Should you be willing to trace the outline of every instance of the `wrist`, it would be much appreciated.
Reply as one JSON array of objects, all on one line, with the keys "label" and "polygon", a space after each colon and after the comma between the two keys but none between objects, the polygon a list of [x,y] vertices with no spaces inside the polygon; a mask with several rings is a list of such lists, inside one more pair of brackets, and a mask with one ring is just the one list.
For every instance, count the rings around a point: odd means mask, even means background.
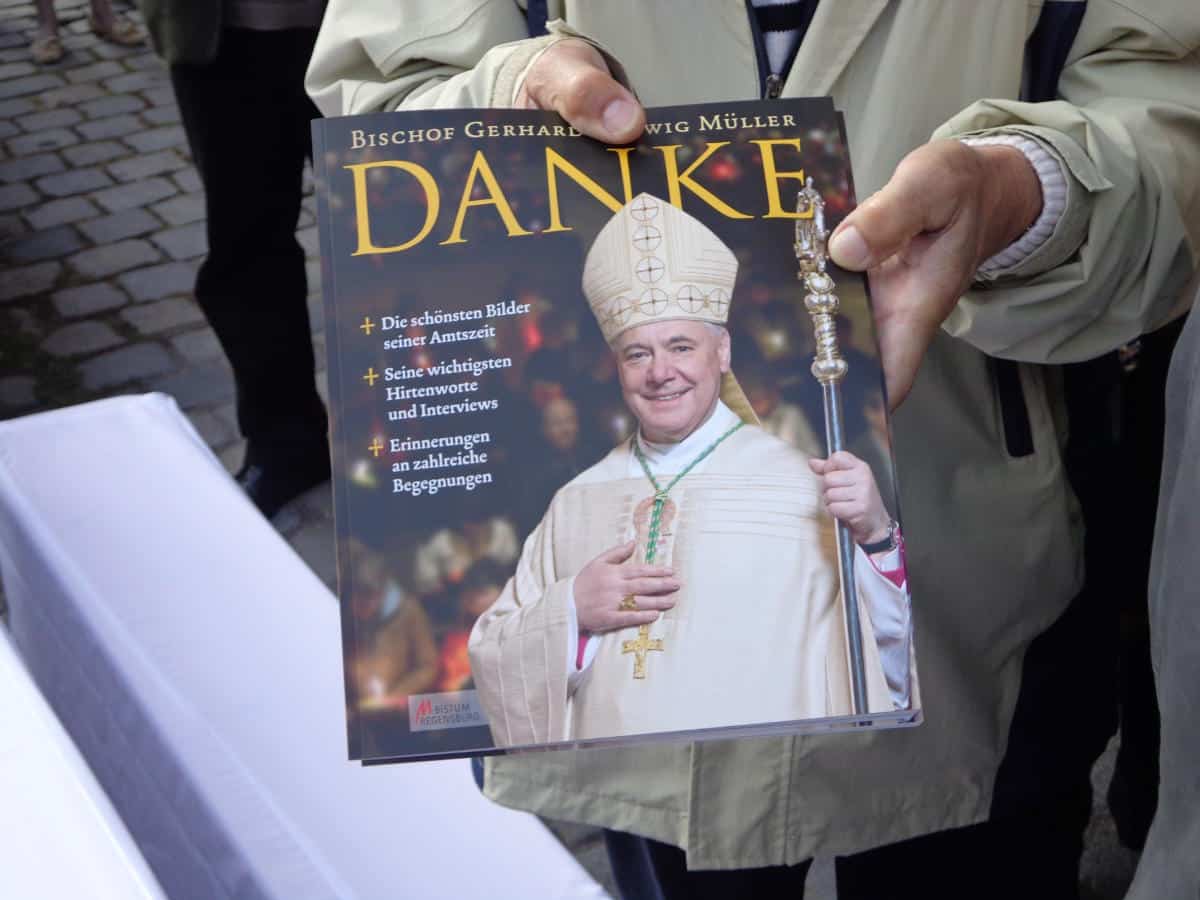
[{"label": "wrist", "polygon": [[1015,147],[1003,144],[970,146],[981,162],[983,173],[982,199],[983,233],[976,267],[1020,238],[1039,219],[1043,203],[1041,182],[1037,172],[1023,153]]}]

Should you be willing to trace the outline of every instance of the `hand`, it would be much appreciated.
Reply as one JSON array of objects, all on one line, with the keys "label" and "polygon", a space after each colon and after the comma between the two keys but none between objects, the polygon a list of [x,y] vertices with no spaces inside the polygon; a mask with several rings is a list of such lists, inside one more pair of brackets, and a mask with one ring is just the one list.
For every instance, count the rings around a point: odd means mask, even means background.
[{"label": "hand", "polygon": [[[574,595],[580,632],[596,633],[652,623],[657,620],[661,611],[672,608],[676,602],[668,596],[679,590],[680,584],[669,567],[629,563],[635,548],[635,541],[606,550],[586,565],[575,578]],[[634,595],[638,609],[630,612],[619,609],[622,599],[629,594]]]},{"label": "hand", "polygon": [[586,135],[608,143],[620,144],[632,142],[641,135],[645,126],[644,110],[633,95],[613,78],[602,55],[591,44],[571,38],[554,44],[539,57],[528,72],[515,100],[516,107],[556,111],[571,125]]},{"label": "hand", "polygon": [[844,219],[831,236],[829,247],[833,262],[850,271],[868,271],[881,356],[891,409],[895,409],[909,393],[924,355],[938,330],[967,288],[980,264],[1018,238],[1039,217],[1042,205],[1040,179],[1021,151],[1004,145],[971,147],[954,139],[925,144],[902,160],[889,182]]},{"label": "hand", "polygon": [[810,469],[822,478],[824,502],[830,513],[849,528],[856,543],[861,544],[876,542],[886,537],[891,519],[883,503],[870,467],[848,451],[837,451],[826,460],[809,458]]}]

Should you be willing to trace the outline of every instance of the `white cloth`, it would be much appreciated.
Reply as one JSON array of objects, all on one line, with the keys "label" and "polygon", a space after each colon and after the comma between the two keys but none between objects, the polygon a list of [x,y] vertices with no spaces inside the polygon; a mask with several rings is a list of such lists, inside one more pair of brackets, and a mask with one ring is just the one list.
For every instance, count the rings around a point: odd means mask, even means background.
[{"label": "white cloth", "polygon": [[0,557],[13,634],[32,673],[88,761],[172,900],[344,900],[392,897],[465,898],[507,893],[524,897],[601,898],[604,892],[534,817],[501,809],[479,795],[465,760],[366,767],[348,761],[341,649],[336,599],[254,509],[167,396],[118,398],[0,423]]},{"label": "white cloth", "polygon": [[[880,559],[879,569],[860,548],[856,547],[855,575],[861,601],[868,609],[879,646],[885,676],[896,707],[901,709],[909,706],[911,693],[910,683],[911,615],[908,593],[904,588],[900,590],[878,570],[891,571],[901,565],[898,549]],[[639,432],[637,439],[650,470],[663,486],[740,420],[723,402],[719,402],[705,423],[680,442],[657,444],[644,439]],[[599,642],[595,634],[587,638],[581,667],[576,667],[579,637],[572,578],[570,591],[568,645],[569,690],[573,693],[595,657]],[[635,455],[630,452],[627,477],[635,479],[646,476]],[[691,468],[691,473],[703,473],[708,460],[704,459]],[[634,537],[631,529],[626,539]]]},{"label": "white cloth", "polygon": [[17,657],[4,626],[0,626],[0,871],[0,897],[24,900],[86,897],[90,900],[162,900],[165,895],[108,799]]}]

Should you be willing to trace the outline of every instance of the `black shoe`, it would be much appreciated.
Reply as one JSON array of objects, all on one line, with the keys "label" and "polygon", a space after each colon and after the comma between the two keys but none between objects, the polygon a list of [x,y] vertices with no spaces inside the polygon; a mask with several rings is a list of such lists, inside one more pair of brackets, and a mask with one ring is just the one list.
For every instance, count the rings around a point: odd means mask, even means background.
[{"label": "black shoe", "polygon": [[302,457],[281,456],[266,460],[247,461],[234,477],[249,498],[266,518],[271,518],[286,504],[310,489],[328,480],[331,475],[329,457],[324,454],[314,454]]}]

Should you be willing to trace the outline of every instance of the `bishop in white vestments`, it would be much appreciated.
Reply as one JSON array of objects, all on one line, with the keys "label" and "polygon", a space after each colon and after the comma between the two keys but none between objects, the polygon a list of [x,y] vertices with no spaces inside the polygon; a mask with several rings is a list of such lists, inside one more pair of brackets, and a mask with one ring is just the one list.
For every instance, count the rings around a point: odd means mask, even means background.
[{"label": "bishop in white vestments", "polygon": [[761,428],[732,374],[727,318],[738,265],[735,256],[704,224],[658,198],[642,193],[616,213],[594,241],[584,267],[583,291],[616,358],[624,400],[638,421],[637,433],[558,491],[540,523],[526,540],[515,574],[496,603],[475,623],[470,640],[471,670],[498,747],[795,721],[852,714],[848,652],[832,512],[860,539],[854,564],[871,713],[910,708],[916,688],[912,674],[911,619],[902,555],[869,468],[845,452],[816,461]]}]

